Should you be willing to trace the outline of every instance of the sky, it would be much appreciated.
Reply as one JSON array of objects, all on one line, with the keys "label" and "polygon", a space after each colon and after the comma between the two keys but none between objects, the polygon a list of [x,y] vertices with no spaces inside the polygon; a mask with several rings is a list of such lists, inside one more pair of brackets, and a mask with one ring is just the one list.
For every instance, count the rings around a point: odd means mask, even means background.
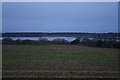
[{"label": "sky", "polygon": [[3,2],[119,2],[119,0],[0,0]]},{"label": "sky", "polygon": [[93,32],[97,33],[110,32],[118,32],[118,3],[116,2],[3,2],[2,5],[2,32],[88,32],[92,33]]},{"label": "sky", "polygon": [[0,34],[2,31],[2,3],[0,1]]}]

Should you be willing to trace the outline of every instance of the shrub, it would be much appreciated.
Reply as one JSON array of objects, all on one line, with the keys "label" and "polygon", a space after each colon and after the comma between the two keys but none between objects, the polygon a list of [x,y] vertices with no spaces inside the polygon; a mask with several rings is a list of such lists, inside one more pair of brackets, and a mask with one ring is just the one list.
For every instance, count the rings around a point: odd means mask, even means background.
[{"label": "shrub", "polygon": [[78,39],[76,39],[72,41],[71,44],[79,44],[80,42],[80,40]]}]

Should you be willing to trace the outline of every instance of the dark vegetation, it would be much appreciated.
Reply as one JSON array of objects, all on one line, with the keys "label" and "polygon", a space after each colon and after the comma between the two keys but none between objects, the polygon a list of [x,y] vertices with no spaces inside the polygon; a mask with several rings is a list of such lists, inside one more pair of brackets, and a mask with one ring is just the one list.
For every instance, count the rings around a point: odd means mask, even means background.
[{"label": "dark vegetation", "polygon": [[19,40],[21,39],[14,40],[11,38],[4,38],[2,41],[3,46],[4,44],[9,45],[44,45],[57,44],[69,44],[69,42],[68,41],[64,39],[60,39],[58,38],[51,41],[49,41],[49,40],[45,38],[38,40],[27,40],[29,39],[23,40]]},{"label": "dark vegetation", "polygon": [[38,37],[42,36],[40,37],[50,36],[55,37],[56,36],[60,37],[61,36],[65,36],[63,37],[67,36],[65,37],[70,36],[76,37],[74,36],[78,37],[81,36],[82,37],[86,37],[84,36],[89,37],[97,37],[98,38],[103,37],[101,38],[106,37],[110,37],[108,38],[113,37],[120,37],[120,33],[88,33],[74,32],[49,32],[51,33],[43,32],[8,32],[10,33],[6,32],[8,33],[2,33],[2,37]]},{"label": "dark vegetation", "polygon": [[120,48],[120,42],[118,42],[115,40],[111,40],[107,41],[107,40],[102,41],[102,39],[96,40],[97,41],[91,40],[90,40],[87,38],[86,38],[81,42],[80,43],[79,39],[77,39],[71,42],[71,44],[79,44],[87,46],[96,47],[104,47],[108,48],[106,47],[111,48]]},{"label": "dark vegetation", "polygon": [[94,47],[104,47],[108,48],[106,47],[111,48],[120,48],[120,42],[117,42],[117,41],[113,39],[112,41],[112,39],[110,40],[105,39],[107,40],[98,39],[94,40],[89,40],[88,38],[84,38],[81,42],[79,38],[77,38],[74,40],[70,42],[68,42],[68,41],[64,39],[60,39],[58,38],[51,41],[49,41],[49,40],[45,38],[38,40],[26,40],[28,39],[24,40],[19,40],[21,39],[13,40],[12,38],[8,37],[9,38],[4,38],[2,41],[3,46],[4,44],[11,45],[49,45],[53,44],[64,45],[71,45],[69,44],[73,45],[72,44],[82,45]]}]

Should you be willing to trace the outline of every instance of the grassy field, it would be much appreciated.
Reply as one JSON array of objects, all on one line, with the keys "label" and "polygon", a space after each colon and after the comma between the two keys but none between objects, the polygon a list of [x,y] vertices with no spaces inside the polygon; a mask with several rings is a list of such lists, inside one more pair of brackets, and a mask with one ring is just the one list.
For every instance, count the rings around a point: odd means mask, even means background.
[{"label": "grassy field", "polygon": [[103,48],[89,47],[77,45],[37,45],[39,46],[33,45],[3,45],[2,59],[3,60],[2,65],[3,66],[2,68],[3,72],[2,73],[3,78],[21,78],[19,77],[26,78],[68,78],[117,78],[118,76],[118,49],[108,48]]}]

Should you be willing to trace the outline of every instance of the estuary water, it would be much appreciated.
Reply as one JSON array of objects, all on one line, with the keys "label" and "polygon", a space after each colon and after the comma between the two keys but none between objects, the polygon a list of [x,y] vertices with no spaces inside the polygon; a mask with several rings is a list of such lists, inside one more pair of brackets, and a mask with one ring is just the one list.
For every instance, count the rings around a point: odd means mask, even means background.
[{"label": "estuary water", "polygon": [[[18,40],[16,39],[23,40],[38,40],[45,39],[46,41],[46,39],[50,41],[54,40],[55,39],[64,39],[68,41],[69,42],[70,42],[76,39],[75,37],[12,37],[13,40]],[[99,39],[89,38],[89,40],[97,41]],[[109,39],[102,39],[102,41],[112,41]],[[82,38],[81,37],[80,42],[82,42],[84,38]],[[116,42],[120,42],[120,40],[116,40]],[[3,38],[0,38],[1,41]]]},{"label": "estuary water", "polygon": [[16,37],[11,39],[16,40],[18,39],[23,40],[35,40],[46,39],[50,41],[54,40],[55,39],[64,39],[68,41],[69,42],[70,42],[76,39],[75,37]]}]

